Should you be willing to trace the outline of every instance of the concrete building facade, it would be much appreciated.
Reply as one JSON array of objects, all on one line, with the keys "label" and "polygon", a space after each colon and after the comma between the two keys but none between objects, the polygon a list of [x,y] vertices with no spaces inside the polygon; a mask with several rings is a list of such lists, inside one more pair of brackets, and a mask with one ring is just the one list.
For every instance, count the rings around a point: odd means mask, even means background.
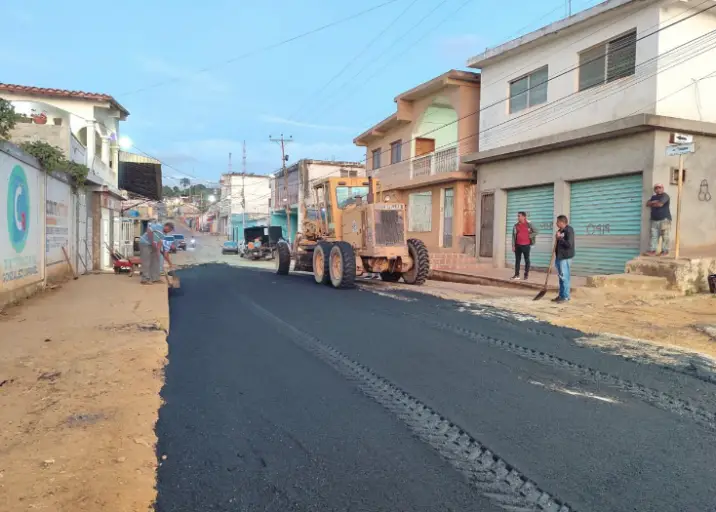
[{"label": "concrete building facade", "polygon": [[716,8],[693,1],[653,0],[611,0],[487,51],[467,62],[470,67],[482,70],[482,95],[480,107],[480,151],[462,158],[463,163],[475,164],[478,178],[476,234],[479,260],[500,267],[513,264],[510,233],[518,211],[525,211],[541,232],[531,258],[535,267],[546,267],[551,256],[555,215],[566,214],[576,234],[577,256],[573,263],[573,272],[581,275],[623,273],[627,262],[648,249],[650,210],[644,206],[656,183],[663,183],[671,199],[671,211],[676,221],[678,157],[665,156],[671,132],[694,134],[697,152],[685,156],[686,175],[682,202],[681,247],[685,254],[716,249],[716,228],[712,206],[700,198],[716,178],[712,148],[716,142],[716,98],[703,94],[716,77]]},{"label": "concrete building facade", "polygon": [[378,179],[383,201],[404,203],[407,208],[408,237],[422,239],[431,254],[431,266],[436,269],[456,267],[474,262],[475,248],[475,203],[476,191],[473,166],[461,162],[461,157],[478,151],[478,138],[480,91],[480,77],[478,73],[452,70],[397,96],[394,100],[397,106],[395,113],[355,138],[353,143],[366,148],[366,159],[373,177]]}]

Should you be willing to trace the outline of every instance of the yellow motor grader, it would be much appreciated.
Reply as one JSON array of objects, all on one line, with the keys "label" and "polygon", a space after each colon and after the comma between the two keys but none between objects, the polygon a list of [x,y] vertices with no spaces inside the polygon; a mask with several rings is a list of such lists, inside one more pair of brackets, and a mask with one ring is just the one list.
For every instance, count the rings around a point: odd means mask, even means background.
[{"label": "yellow motor grader", "polygon": [[313,187],[314,205],[309,209],[301,205],[304,219],[301,228],[291,247],[286,241],[280,241],[277,247],[276,269],[278,275],[288,275],[293,260],[295,271],[312,272],[317,283],[331,285],[336,288],[349,288],[355,286],[355,278],[367,272],[379,273],[383,281],[396,282],[401,279],[408,284],[423,285],[427,279],[430,269],[429,254],[423,242],[418,239],[406,239],[405,204],[375,202],[377,181],[371,178],[353,177],[332,177],[320,180]]}]

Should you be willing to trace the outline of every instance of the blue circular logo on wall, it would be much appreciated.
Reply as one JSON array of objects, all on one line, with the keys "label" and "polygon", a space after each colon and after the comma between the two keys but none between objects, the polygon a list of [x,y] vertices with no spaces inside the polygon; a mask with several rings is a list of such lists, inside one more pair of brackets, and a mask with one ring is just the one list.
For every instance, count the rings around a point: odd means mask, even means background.
[{"label": "blue circular logo on wall", "polygon": [[24,250],[30,226],[30,203],[29,188],[25,172],[20,165],[16,165],[11,172],[8,183],[7,209],[8,231],[11,245],[18,254]]}]

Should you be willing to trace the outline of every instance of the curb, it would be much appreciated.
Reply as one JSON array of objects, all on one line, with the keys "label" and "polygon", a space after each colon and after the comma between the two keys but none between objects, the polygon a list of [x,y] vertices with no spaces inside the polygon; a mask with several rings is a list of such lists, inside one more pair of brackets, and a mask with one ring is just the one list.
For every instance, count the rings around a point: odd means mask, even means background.
[{"label": "curb", "polygon": [[[544,287],[538,283],[519,281],[513,281],[497,278],[437,270],[432,270],[429,279],[437,281],[479,285],[518,289],[523,289],[540,290]],[[547,291],[558,291],[558,287],[551,285],[547,287]]]}]

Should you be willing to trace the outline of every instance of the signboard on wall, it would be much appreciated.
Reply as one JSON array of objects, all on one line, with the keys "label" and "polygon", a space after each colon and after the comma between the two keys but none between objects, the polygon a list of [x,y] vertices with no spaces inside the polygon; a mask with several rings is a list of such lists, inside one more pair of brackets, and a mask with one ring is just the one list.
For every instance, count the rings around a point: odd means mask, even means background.
[{"label": "signboard on wall", "polygon": [[0,213],[0,291],[9,291],[42,280],[43,276],[41,255],[43,230],[41,180],[39,171],[4,152],[0,151]]},{"label": "signboard on wall", "polygon": [[58,180],[48,177],[47,186],[45,214],[46,266],[64,262],[63,247],[70,253],[70,222],[71,190],[69,185]]}]

